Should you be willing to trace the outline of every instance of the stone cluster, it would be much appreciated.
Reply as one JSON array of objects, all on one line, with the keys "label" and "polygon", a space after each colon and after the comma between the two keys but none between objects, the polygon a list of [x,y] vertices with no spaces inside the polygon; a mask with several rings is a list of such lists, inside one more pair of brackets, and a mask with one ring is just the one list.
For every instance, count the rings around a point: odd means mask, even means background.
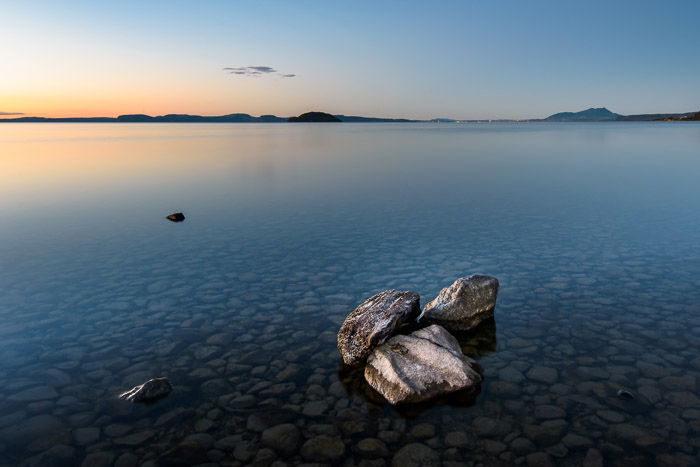
[{"label": "stone cluster", "polygon": [[[482,380],[480,366],[472,359],[464,355],[458,341],[445,328],[462,331],[472,329],[485,320],[493,316],[499,284],[497,278],[481,275],[472,275],[458,279],[450,286],[442,290],[438,296],[427,304],[418,317],[420,296],[416,293],[408,291],[386,290],[367,299],[346,317],[338,333],[338,348],[346,365],[358,366],[366,362],[364,376],[368,384],[392,404],[420,402],[442,395],[462,390],[477,390]],[[429,327],[417,330],[408,335],[398,334],[402,325],[417,322],[421,324],[432,323]]]}]

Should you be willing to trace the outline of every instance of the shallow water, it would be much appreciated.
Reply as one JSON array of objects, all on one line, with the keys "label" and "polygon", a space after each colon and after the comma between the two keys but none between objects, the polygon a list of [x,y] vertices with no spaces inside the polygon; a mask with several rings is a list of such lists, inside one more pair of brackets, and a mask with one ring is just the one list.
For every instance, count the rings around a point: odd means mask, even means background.
[{"label": "shallow water", "polygon": [[[0,124],[0,465],[230,465],[317,462],[350,465],[407,465],[421,455],[431,465],[643,465],[693,465],[700,462],[700,399],[696,388],[700,374],[700,125],[659,123],[543,124],[228,124]],[[501,286],[494,320],[459,338],[464,350],[485,368],[485,380],[476,399],[450,398],[410,407],[390,407],[368,388],[359,373],[342,367],[334,336],[345,315],[368,296],[387,288],[415,290],[425,303],[456,278],[476,272],[498,276]],[[172,395],[151,405],[133,405],[116,398],[117,394],[156,376],[167,376],[175,385]],[[186,222],[173,224],[162,217],[176,211],[185,212]],[[615,395],[622,387],[636,396],[628,401]],[[266,431],[282,423],[297,426]]]}]

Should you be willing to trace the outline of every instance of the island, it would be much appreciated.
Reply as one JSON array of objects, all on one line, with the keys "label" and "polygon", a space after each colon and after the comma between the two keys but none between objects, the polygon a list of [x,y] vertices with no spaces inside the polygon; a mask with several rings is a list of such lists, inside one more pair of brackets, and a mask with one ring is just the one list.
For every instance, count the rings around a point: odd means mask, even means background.
[{"label": "island", "polygon": [[663,121],[695,121],[700,120],[695,112],[679,113],[666,113],[627,115],[623,115],[615,113],[603,107],[604,108],[591,108],[577,112],[560,112],[540,120],[532,120],[530,121],[549,122],[624,122]]},{"label": "island", "polygon": [[304,113],[296,117],[290,117],[287,122],[341,122],[342,120],[333,115],[323,112],[315,111]]}]

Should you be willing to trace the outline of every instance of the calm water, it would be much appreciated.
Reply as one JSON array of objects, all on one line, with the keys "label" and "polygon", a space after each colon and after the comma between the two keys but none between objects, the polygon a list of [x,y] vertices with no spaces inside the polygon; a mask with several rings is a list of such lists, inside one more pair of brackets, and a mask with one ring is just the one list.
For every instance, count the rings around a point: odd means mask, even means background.
[{"label": "calm water", "polygon": [[[700,462],[700,247],[700,125],[656,123],[601,124],[346,124],[314,125],[2,124],[0,137],[0,465],[272,465],[316,462],[337,465],[424,465],[693,465]],[[365,298],[385,288],[414,289],[426,302],[458,277],[477,272],[496,276],[502,282],[494,321],[459,337],[465,351],[485,367],[485,380],[475,401],[447,399],[412,407],[390,407],[368,388],[359,373],[345,370],[335,347],[335,334],[345,315]],[[115,398],[117,394],[158,375],[175,383],[172,395],[152,405],[133,405]],[[162,218],[172,212],[183,211],[188,219],[177,225]],[[624,387],[635,399],[622,400],[615,393]]]}]

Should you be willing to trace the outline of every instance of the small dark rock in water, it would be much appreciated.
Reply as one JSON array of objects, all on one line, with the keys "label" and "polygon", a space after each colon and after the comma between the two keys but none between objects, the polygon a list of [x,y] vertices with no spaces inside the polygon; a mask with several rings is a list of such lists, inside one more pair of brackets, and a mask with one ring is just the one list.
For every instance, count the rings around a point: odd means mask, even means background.
[{"label": "small dark rock in water", "polygon": [[630,399],[634,398],[633,394],[629,391],[622,389],[621,389],[617,391],[617,396],[623,399]]},{"label": "small dark rock in water", "polygon": [[179,212],[178,213],[174,213],[167,216],[165,218],[173,222],[181,222],[185,220],[185,217],[183,213]]},{"label": "small dark rock in water", "polygon": [[476,274],[458,279],[451,285],[443,289],[436,298],[426,304],[418,320],[420,324],[438,324],[450,330],[461,331],[469,330],[493,316],[499,285],[498,280],[494,277]]},{"label": "small dark rock in water", "polygon": [[408,291],[398,291],[393,289],[381,292],[371,297],[365,301],[346,317],[338,333],[337,340],[338,348],[345,364],[353,366],[361,364],[374,348],[382,344],[395,334],[400,325],[413,319],[420,311],[420,298],[417,293]]},{"label": "small dark rock in water", "polygon": [[142,384],[133,388],[119,396],[120,398],[125,399],[131,402],[149,402],[163,397],[169,394],[172,390],[171,384],[167,378],[163,377],[149,380]]}]

